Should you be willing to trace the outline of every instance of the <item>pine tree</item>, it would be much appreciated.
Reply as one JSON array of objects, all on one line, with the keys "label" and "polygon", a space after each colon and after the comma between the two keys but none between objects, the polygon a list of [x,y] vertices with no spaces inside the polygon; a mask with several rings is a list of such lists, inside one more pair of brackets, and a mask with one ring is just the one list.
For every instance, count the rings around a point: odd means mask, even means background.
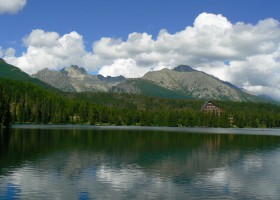
[{"label": "pine tree", "polygon": [[2,126],[2,122],[4,111],[4,100],[3,89],[1,85],[0,87],[0,128]]},{"label": "pine tree", "polygon": [[6,101],[4,109],[4,111],[2,119],[2,125],[5,127],[9,127],[11,122],[11,116],[9,103],[10,102]]},{"label": "pine tree", "polygon": [[0,86],[0,127],[2,126],[6,127],[10,127],[9,126],[11,122],[11,116],[9,102],[7,97],[6,97],[4,92],[2,86]]}]

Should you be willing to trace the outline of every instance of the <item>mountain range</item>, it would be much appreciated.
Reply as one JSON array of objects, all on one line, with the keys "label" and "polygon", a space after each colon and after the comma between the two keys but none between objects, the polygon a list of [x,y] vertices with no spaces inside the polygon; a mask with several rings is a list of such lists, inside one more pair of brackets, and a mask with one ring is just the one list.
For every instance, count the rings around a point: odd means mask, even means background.
[{"label": "mountain range", "polygon": [[31,76],[36,78],[56,88],[66,92],[109,92],[111,88],[126,80],[124,76],[114,77],[105,77],[101,75],[92,75],[88,74],[84,68],[79,67],[74,65],[64,68],[59,71],[53,71],[46,68]]},{"label": "mountain range", "polygon": [[50,70],[46,68],[31,76],[14,66],[7,63],[2,59],[0,59],[0,78],[11,79],[29,82],[51,90],[70,92],[104,92],[127,93],[170,98],[187,99],[225,100],[236,101],[251,101],[255,102],[259,101],[272,102],[272,100],[267,97],[260,97],[252,95],[228,82],[223,81],[213,76],[194,69],[186,65],[180,65],[171,70],[166,68],[158,71],[153,71],[146,73],[142,78],[126,78],[122,76],[114,77],[88,74],[84,68],[73,65],[69,67],[66,67],[59,71]]},{"label": "mountain range", "polygon": [[105,77],[101,75],[90,75],[84,68],[73,65],[65,68],[59,71],[53,71],[46,68],[31,76],[59,89],[68,92],[107,92],[128,93],[141,94],[143,95],[187,99],[211,99],[220,100],[243,101],[259,101],[260,98],[250,94],[228,82],[223,81],[213,76],[194,69],[186,65],[180,65],[171,70],[166,68],[158,71],[153,71],[149,72],[140,78],[126,78],[122,76],[116,77]]}]

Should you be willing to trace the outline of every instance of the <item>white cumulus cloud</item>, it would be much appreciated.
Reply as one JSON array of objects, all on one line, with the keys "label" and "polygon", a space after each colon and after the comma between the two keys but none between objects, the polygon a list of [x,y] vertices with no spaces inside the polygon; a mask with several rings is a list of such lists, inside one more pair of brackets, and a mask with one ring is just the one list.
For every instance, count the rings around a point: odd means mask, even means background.
[{"label": "white cumulus cloud", "polygon": [[150,71],[148,68],[144,68],[138,67],[134,59],[117,59],[111,65],[107,65],[103,66],[99,73],[105,76],[109,76],[113,74],[115,76],[119,76],[121,75],[127,77],[134,78],[138,77],[139,74],[144,74]]},{"label": "white cumulus cloud", "polygon": [[27,2],[27,0],[0,0],[0,13],[16,13],[22,9],[26,4]]},{"label": "white cumulus cloud", "polygon": [[[36,73],[37,71],[47,67],[54,70],[59,69],[63,67],[68,66],[75,64],[82,66],[86,65],[86,59],[95,62],[93,58],[89,59],[89,53],[86,52],[84,44],[83,37],[76,32],[72,32],[68,34],[61,36],[55,32],[46,32],[42,30],[33,30],[30,34],[23,39],[24,43],[27,47],[27,51],[23,53],[20,57],[15,57],[13,53],[9,50],[10,54],[6,52],[5,60],[19,67],[24,71],[30,74]],[[89,63],[87,66],[91,66]]]},{"label": "white cumulus cloud", "polygon": [[5,56],[9,57],[13,57],[15,54],[15,49],[11,48],[9,48],[4,52]]},{"label": "white cumulus cloud", "polygon": [[14,52],[6,53],[5,59],[9,62],[18,66],[28,73],[34,73],[43,68],[48,67],[52,69],[58,69],[68,65],[75,64],[80,65],[91,71],[99,70],[99,74],[114,76],[123,75],[127,77],[140,77],[150,70],[158,70],[164,68],[173,68],[180,64],[188,64],[196,69],[204,71],[236,85],[242,87],[255,94],[265,94],[273,96],[280,99],[280,75],[280,28],[279,21],[270,18],[259,21],[257,24],[247,24],[242,22],[232,23],[225,17],[219,14],[201,13],[194,21],[193,25],[175,33],[170,33],[164,29],[155,37],[147,33],[130,33],[126,39],[104,37],[92,43],[92,51],[86,51],[84,44],[83,37],[75,32],[63,35],[53,32],[46,32],[42,30],[34,30],[23,39],[27,49],[21,56],[17,57],[13,56]]}]

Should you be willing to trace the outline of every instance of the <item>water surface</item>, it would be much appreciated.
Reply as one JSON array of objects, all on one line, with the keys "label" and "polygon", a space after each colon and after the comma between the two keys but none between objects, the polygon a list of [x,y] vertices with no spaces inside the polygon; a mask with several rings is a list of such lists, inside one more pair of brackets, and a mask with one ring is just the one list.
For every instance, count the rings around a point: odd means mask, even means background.
[{"label": "water surface", "polygon": [[[9,131],[1,131],[0,136],[0,199],[212,199],[279,199],[280,193],[280,137],[275,136],[228,134],[191,133],[171,131],[131,130],[65,129],[61,128],[57,129],[16,128]],[[250,134],[254,134],[254,130],[251,130]]]}]

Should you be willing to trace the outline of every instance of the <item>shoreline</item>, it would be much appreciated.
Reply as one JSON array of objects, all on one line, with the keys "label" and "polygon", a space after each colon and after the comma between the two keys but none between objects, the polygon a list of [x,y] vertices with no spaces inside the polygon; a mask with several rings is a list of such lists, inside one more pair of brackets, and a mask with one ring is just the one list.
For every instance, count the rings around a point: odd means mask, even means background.
[{"label": "shoreline", "polygon": [[221,134],[231,134],[252,135],[263,135],[280,136],[280,128],[217,128],[195,127],[165,127],[143,126],[110,126],[88,125],[41,125],[21,124],[13,124],[10,129],[60,129],[69,130],[73,129],[80,130],[120,130],[143,131],[155,131],[174,132],[197,133]]}]

